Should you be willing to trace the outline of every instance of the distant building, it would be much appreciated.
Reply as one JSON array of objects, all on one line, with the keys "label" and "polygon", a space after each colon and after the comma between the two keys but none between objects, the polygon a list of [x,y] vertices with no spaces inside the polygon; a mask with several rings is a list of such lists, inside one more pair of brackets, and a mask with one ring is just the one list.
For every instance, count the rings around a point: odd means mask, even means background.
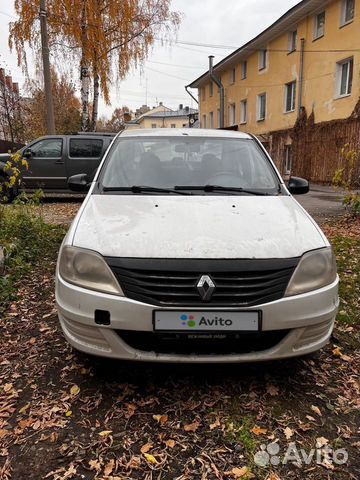
[{"label": "distant building", "polygon": [[180,104],[178,110],[173,110],[160,103],[159,106],[146,110],[149,107],[143,106],[135,112],[139,112],[142,108],[144,112],[125,124],[127,129],[142,128],[190,128],[195,126],[198,116],[198,111],[187,106]]},{"label": "distant building", "polygon": [[4,68],[0,68],[0,139],[12,142],[17,140],[16,135],[16,125],[20,107],[19,100],[20,100],[18,83],[12,81],[12,75],[6,75]]}]

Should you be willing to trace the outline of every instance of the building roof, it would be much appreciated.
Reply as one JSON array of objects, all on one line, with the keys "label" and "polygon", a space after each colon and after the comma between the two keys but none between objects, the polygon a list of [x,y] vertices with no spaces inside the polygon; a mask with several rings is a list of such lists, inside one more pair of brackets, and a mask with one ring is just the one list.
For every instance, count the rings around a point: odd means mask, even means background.
[{"label": "building roof", "polygon": [[183,108],[183,109],[172,111],[155,112],[153,113],[149,112],[146,116],[146,118],[158,118],[179,117],[188,117],[189,115],[198,113],[198,109],[187,108]]},{"label": "building roof", "polygon": [[236,131],[209,129],[181,128],[182,129],[166,128],[158,129],[140,129],[124,130],[120,133],[121,137],[132,137],[136,136],[149,137],[181,137],[185,136],[203,138],[201,137],[220,138],[247,139],[249,139],[252,137],[244,132]]},{"label": "building roof", "polygon": [[[270,26],[258,35],[226,57],[214,66],[214,73],[220,74],[240,61],[245,60],[253,52],[265,48],[268,42],[276,38],[285,31],[289,31],[299,23],[304,17],[313,14],[332,0],[302,0],[278,19]],[[193,88],[198,88],[209,81],[209,71],[206,72],[189,84],[188,87]]]}]

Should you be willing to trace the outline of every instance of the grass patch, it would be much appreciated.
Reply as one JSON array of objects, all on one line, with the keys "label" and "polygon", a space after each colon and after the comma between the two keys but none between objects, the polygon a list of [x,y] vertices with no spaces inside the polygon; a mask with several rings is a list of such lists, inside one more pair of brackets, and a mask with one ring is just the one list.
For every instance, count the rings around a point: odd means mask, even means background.
[{"label": "grass patch", "polygon": [[5,275],[0,277],[0,317],[2,316],[10,302],[17,298],[17,284],[24,276],[28,275],[36,264],[47,262],[54,259],[57,251],[66,232],[63,227],[46,224],[39,214],[35,213],[35,208],[31,205],[27,205],[18,204],[8,206],[0,205],[0,245],[4,247],[5,259]]},{"label": "grass patch", "polygon": [[336,254],[338,271],[340,278],[340,284],[339,291],[341,302],[339,313],[337,317],[337,321],[344,326],[353,326],[357,325],[359,317],[359,286],[358,282],[359,276],[359,246],[357,238],[349,238],[342,236],[332,237],[332,244]]}]

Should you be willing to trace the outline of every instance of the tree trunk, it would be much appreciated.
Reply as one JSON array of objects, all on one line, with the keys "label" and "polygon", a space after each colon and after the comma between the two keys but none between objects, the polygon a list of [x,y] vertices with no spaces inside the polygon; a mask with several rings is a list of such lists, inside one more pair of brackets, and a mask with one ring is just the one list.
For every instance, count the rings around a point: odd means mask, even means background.
[{"label": "tree trunk", "polygon": [[97,124],[98,116],[98,112],[99,92],[99,76],[97,72],[94,72],[93,94],[93,99],[92,120],[92,129],[95,133]]},{"label": "tree trunk", "polygon": [[81,90],[82,118],[82,131],[89,131],[89,103],[90,83],[90,79],[87,50],[88,50],[88,36],[87,32],[86,11],[86,1],[83,0],[81,20],[81,33],[82,53],[80,70]]}]

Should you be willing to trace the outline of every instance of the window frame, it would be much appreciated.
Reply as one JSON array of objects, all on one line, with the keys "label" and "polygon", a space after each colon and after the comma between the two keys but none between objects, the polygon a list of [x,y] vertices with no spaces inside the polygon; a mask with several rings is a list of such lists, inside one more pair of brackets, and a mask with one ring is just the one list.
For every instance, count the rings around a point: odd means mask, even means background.
[{"label": "window frame", "polygon": [[[285,84],[285,88],[284,109],[284,113],[291,113],[295,111],[296,109],[296,89],[297,85],[296,84],[296,80],[291,81]],[[288,110],[288,89],[291,88],[290,110],[289,108]]]},{"label": "window frame", "polygon": [[262,71],[266,69],[268,65],[268,49],[266,48],[264,48],[259,51],[259,71]]},{"label": "window frame", "polygon": [[[350,96],[352,94],[352,90],[354,71],[354,57],[349,57],[345,59],[336,63],[336,98],[342,98]],[[341,94],[343,75],[343,69],[345,65],[350,65],[347,72],[346,85],[346,92]],[[351,64],[351,70],[349,69]],[[350,85],[350,90],[349,88]]]},{"label": "window frame", "polygon": [[353,22],[355,17],[355,6],[356,8],[355,0],[352,0],[350,1],[353,1],[353,16],[351,19],[347,20],[346,21],[346,16],[348,3],[350,0],[343,0],[341,3],[341,8],[340,27],[341,27],[345,26]]},{"label": "window frame", "polygon": [[212,97],[213,95],[213,83],[214,82],[210,81],[209,90],[209,97]]},{"label": "window frame", "polygon": [[[69,154],[69,158],[76,160],[77,159],[97,159],[101,158],[104,147],[104,140],[99,138],[100,139],[94,138],[79,138],[73,137],[69,139],[69,144],[68,148]],[[95,157],[91,156],[73,156],[71,153],[71,143],[74,141],[101,141],[101,148],[100,155]]]},{"label": "window frame", "polygon": [[248,100],[246,99],[244,99],[240,101],[240,124],[243,125],[247,123],[248,119]]},{"label": "window frame", "polygon": [[[297,46],[298,34],[297,29],[294,30],[289,32],[288,35],[288,52],[289,54],[294,52],[297,51]],[[295,41],[294,43],[294,39],[295,37]]]},{"label": "window frame", "polygon": [[207,127],[207,120],[206,116],[207,118],[206,114],[203,114],[202,116],[202,120],[201,124],[202,122],[201,128],[206,129]]},{"label": "window frame", "polygon": [[[266,92],[264,92],[262,93],[257,95],[257,122],[265,121],[266,120],[267,108],[267,96]],[[265,99],[264,108],[264,116],[261,116],[261,107],[262,107],[261,103],[263,97]]]},{"label": "window frame", "polygon": [[60,159],[63,157],[64,151],[64,139],[59,137],[53,137],[51,138],[44,138],[35,142],[28,147],[26,147],[23,151],[28,150],[32,151],[33,147],[38,144],[42,142],[55,141],[53,140],[60,141],[61,143],[61,148],[60,155],[55,157],[43,156],[38,156],[34,155],[33,158],[36,159],[42,159],[46,158],[55,159]]},{"label": "window frame", "polygon": [[247,60],[243,60],[241,63],[241,80],[243,80],[247,79],[248,63],[248,61]]},{"label": "window frame", "polygon": [[209,128],[212,129],[214,128],[214,114],[212,110],[209,114]]},{"label": "window frame", "polygon": [[153,129],[157,128],[157,124],[156,123],[152,123],[151,126],[152,130]]},{"label": "window frame", "polygon": [[[323,37],[324,37],[325,33],[326,21],[326,10],[323,10],[315,15],[314,18],[314,28],[313,41],[314,41]],[[324,20],[322,33],[319,33],[319,18],[322,14],[324,16]]]},{"label": "window frame", "polygon": [[233,102],[229,104],[228,110],[229,114],[229,118],[228,120],[229,126],[233,126],[237,124],[236,119],[236,104],[237,103]]},{"label": "window frame", "polygon": [[229,85],[234,85],[236,81],[236,67],[234,67],[230,69],[229,76]]}]

